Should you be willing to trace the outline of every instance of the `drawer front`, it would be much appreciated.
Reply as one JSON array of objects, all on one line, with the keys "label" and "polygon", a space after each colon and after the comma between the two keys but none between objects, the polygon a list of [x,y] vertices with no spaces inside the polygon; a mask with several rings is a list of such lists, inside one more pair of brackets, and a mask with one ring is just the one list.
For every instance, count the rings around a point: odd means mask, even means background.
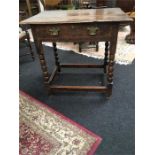
[{"label": "drawer front", "polygon": [[42,40],[63,41],[88,41],[86,40],[93,41],[97,41],[106,40],[110,39],[110,38],[112,34],[113,25],[109,23],[103,23],[105,24],[99,23],[91,23],[93,24],[87,23],[83,23],[85,24],[68,24],[56,25],[58,24],[52,25],[36,25],[34,29],[36,37]]}]

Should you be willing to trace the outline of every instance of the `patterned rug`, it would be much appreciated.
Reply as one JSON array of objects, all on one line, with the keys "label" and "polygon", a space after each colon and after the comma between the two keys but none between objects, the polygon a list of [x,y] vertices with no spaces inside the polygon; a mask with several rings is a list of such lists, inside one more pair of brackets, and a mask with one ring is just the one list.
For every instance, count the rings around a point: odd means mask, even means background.
[{"label": "patterned rug", "polygon": [[20,98],[20,106],[19,119],[20,123],[19,142],[19,154],[22,155],[93,155],[95,151],[101,142],[101,138],[90,131],[83,127],[56,111],[48,107],[42,103],[36,100],[23,92],[20,91],[19,100]]},{"label": "patterned rug", "polygon": [[[115,61],[116,63],[126,65],[131,64],[135,58],[135,46],[134,44],[130,44],[126,43],[125,38],[126,35],[130,33],[130,28],[129,26],[125,26],[120,29],[118,35],[117,47]],[[79,51],[79,46],[80,45],[69,42],[60,42],[62,43],[57,43],[57,45],[58,49],[62,49],[63,50],[75,52],[79,54],[86,55],[84,56],[92,57],[98,59],[104,59],[104,52],[103,52],[105,48],[105,43],[103,42],[99,42],[99,49],[97,53],[95,49],[96,48],[83,48],[81,54]],[[43,44],[47,46],[51,46],[52,48],[52,43],[50,42],[44,42]],[[31,31],[29,29],[31,41],[33,41],[33,39]]]}]

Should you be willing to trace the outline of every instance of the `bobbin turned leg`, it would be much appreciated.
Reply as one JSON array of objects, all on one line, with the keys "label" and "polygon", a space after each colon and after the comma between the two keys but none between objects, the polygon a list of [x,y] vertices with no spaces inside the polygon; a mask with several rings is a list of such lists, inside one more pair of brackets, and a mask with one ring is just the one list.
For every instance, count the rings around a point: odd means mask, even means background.
[{"label": "bobbin turned leg", "polygon": [[35,60],[33,50],[32,52],[32,47],[30,41],[30,37],[28,31],[26,29],[25,33],[26,31],[26,34],[28,45],[30,49],[30,53],[33,60],[34,61]]},{"label": "bobbin turned leg", "polygon": [[114,27],[115,31],[114,30],[113,35],[110,41],[110,45],[109,58],[107,73],[107,77],[108,85],[107,83],[108,91],[107,95],[108,99],[112,94],[113,80],[114,63],[115,55],[116,52],[117,38],[119,25],[116,25],[115,29]]},{"label": "bobbin turned leg", "polygon": [[107,40],[105,43],[105,52],[104,65],[104,73],[108,72],[107,71],[108,59],[109,46],[109,42]]},{"label": "bobbin turned leg", "polygon": [[44,84],[48,89],[48,85],[49,75],[47,67],[45,58],[43,49],[42,42],[41,41],[37,41],[37,43],[35,40],[35,42],[37,49],[37,53],[38,53],[41,66],[41,67],[43,74],[44,82]]},{"label": "bobbin turned leg", "polygon": [[55,60],[55,64],[58,68],[58,72],[62,71],[61,70],[60,66],[59,59],[57,51],[56,43],[54,41],[53,44],[53,48]]},{"label": "bobbin turned leg", "polygon": [[108,93],[108,97],[110,97],[112,93],[113,79],[113,72],[114,68],[113,70],[114,63],[114,59],[115,55],[111,53],[109,57],[109,61],[108,70],[108,77],[107,77],[109,92]]}]

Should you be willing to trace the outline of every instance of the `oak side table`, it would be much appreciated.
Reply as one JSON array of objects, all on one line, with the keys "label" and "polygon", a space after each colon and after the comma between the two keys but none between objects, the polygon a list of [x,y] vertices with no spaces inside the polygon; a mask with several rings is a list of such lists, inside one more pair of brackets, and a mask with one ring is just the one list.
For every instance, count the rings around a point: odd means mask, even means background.
[{"label": "oak side table", "polygon": [[[49,92],[62,91],[94,91],[103,93],[107,93],[107,96],[111,96],[112,92],[113,80],[113,70],[117,41],[117,36],[120,24],[130,22],[133,20],[127,16],[120,8],[106,8],[104,9],[92,9],[70,10],[60,10],[44,11],[19,23],[22,24],[29,24],[31,27],[37,52],[39,57],[44,79],[44,83]],[[100,41],[105,41],[105,57],[102,65],[92,64],[60,64],[57,51],[56,42],[98,42]],[[101,68],[105,74],[107,78],[106,85],[102,86],[75,86],[53,85],[52,82],[55,76],[59,72],[61,72],[61,68]],[[53,42],[53,48],[55,59],[55,64],[56,66],[54,70],[51,75],[50,75],[47,67],[42,44],[43,41],[49,41]]]}]

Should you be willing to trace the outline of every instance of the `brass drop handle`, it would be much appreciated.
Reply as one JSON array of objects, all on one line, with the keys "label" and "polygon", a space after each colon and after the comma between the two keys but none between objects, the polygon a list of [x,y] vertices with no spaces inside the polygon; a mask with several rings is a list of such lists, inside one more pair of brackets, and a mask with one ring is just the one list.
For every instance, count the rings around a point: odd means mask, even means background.
[{"label": "brass drop handle", "polygon": [[97,30],[99,30],[99,28],[97,27],[88,27],[87,29],[89,33],[89,35],[93,36],[96,35]]},{"label": "brass drop handle", "polygon": [[59,33],[60,29],[56,27],[52,27],[54,28],[49,29],[49,31],[52,36],[56,36],[60,34]]}]

